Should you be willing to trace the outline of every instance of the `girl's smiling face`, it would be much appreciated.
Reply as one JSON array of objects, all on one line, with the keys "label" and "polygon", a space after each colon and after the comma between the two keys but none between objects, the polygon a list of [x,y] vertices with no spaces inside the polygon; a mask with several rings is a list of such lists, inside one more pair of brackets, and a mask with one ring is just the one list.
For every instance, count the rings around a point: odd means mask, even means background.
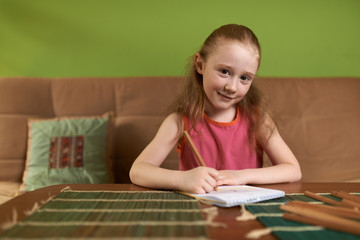
[{"label": "girl's smiling face", "polygon": [[207,97],[207,101],[205,107],[205,111],[213,120],[225,122],[232,121],[234,118],[236,110],[236,104],[242,100],[248,91],[256,74],[259,64],[259,54],[256,49],[248,45],[241,44],[240,42],[233,40],[219,40],[213,50],[208,56],[205,61],[198,52],[194,59],[197,71],[203,76],[203,85],[204,91]]}]

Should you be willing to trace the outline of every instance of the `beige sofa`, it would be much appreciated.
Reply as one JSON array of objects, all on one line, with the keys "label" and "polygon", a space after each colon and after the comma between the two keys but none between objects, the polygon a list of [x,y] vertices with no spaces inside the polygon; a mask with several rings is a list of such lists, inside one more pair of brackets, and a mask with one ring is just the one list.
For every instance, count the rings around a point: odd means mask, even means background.
[{"label": "beige sofa", "polygon": [[[28,133],[27,122],[28,118],[50,118],[62,116],[89,116],[102,114],[113,110],[115,117],[113,124],[112,141],[113,171],[116,183],[130,183],[128,173],[133,161],[155,134],[165,115],[167,106],[181,89],[183,78],[179,77],[81,78],[44,78],[10,77],[0,79],[0,203],[12,198],[21,184],[27,151],[27,137]],[[360,78],[339,77],[335,78],[291,78],[259,77],[255,81],[263,91],[275,118],[278,122],[280,131],[300,162],[303,174],[302,181],[360,181],[360,100]],[[177,169],[177,151],[173,151],[163,165],[168,168]]]}]

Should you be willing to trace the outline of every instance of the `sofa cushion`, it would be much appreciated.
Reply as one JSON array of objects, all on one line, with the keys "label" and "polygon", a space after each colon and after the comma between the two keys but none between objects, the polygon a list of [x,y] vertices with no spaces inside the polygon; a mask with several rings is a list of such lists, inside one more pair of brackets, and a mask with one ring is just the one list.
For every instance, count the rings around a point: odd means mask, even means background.
[{"label": "sofa cushion", "polygon": [[60,78],[52,81],[52,95],[54,116],[73,116],[98,115],[107,112],[114,111],[115,105],[114,79],[110,78]]},{"label": "sofa cushion", "polygon": [[0,181],[0,204],[1,204],[11,199],[17,195],[19,187],[20,187],[20,183],[11,181]]},{"label": "sofa cushion", "polygon": [[51,83],[50,79],[44,78],[35,78],[13,77],[9,77],[7,78],[0,78],[0,113],[13,114],[17,115],[20,114],[26,114],[48,116],[53,116],[53,105],[51,93]]},{"label": "sofa cushion", "polygon": [[279,78],[274,77],[270,78],[257,78],[259,86],[265,95],[265,99],[271,110],[273,115],[279,126],[279,131],[299,161],[303,174],[302,181],[352,181],[359,179],[360,165],[359,157],[360,155],[359,140],[360,136],[360,109],[358,105],[360,101],[360,83],[359,78],[344,77],[338,78]]},{"label": "sofa cushion", "polygon": [[28,141],[28,149],[25,169],[21,191],[29,191],[46,186],[50,185],[66,183],[109,183],[111,178],[109,155],[112,120],[112,113],[107,113],[100,116],[42,119],[31,119],[28,123],[29,130]]}]

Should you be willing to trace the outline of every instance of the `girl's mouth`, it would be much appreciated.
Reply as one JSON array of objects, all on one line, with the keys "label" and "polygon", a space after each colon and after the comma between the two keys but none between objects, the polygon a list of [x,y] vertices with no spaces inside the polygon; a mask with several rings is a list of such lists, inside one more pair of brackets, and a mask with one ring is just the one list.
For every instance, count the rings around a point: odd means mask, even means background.
[{"label": "girl's mouth", "polygon": [[219,95],[225,99],[229,100],[233,100],[235,98],[233,97],[232,97],[226,94],[219,92],[218,93]]}]

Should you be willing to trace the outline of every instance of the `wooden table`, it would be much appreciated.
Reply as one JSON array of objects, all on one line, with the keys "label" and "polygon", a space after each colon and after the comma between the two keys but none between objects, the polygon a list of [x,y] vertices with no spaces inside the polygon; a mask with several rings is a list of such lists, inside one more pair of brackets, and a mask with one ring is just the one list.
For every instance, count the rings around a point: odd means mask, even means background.
[{"label": "wooden table", "polygon": [[[31,209],[35,203],[47,199],[51,196],[57,195],[61,190],[67,186],[70,186],[74,190],[108,190],[119,191],[124,190],[129,191],[140,191],[149,190],[149,189],[130,184],[68,184],[64,185],[60,185],[50,186],[30,192],[28,192],[0,205],[0,225],[12,219],[13,213],[13,209],[16,209],[18,216],[18,221],[25,219],[24,211]],[[216,227],[208,227],[209,236],[213,239],[246,239],[245,236],[250,230],[263,228],[263,225],[259,222],[255,220],[243,222],[236,221],[235,218],[240,215],[240,207],[233,207],[231,208],[219,208],[219,215],[213,220],[216,222],[221,222],[226,224],[228,228]],[[290,183],[266,185],[256,185],[256,186],[281,190],[285,191],[287,193],[302,193],[307,190],[318,193],[327,193],[333,190],[341,190],[351,192],[360,192],[360,183]],[[272,235],[268,235],[261,238],[262,239],[277,239]],[[0,228],[0,234],[2,231]]]}]

